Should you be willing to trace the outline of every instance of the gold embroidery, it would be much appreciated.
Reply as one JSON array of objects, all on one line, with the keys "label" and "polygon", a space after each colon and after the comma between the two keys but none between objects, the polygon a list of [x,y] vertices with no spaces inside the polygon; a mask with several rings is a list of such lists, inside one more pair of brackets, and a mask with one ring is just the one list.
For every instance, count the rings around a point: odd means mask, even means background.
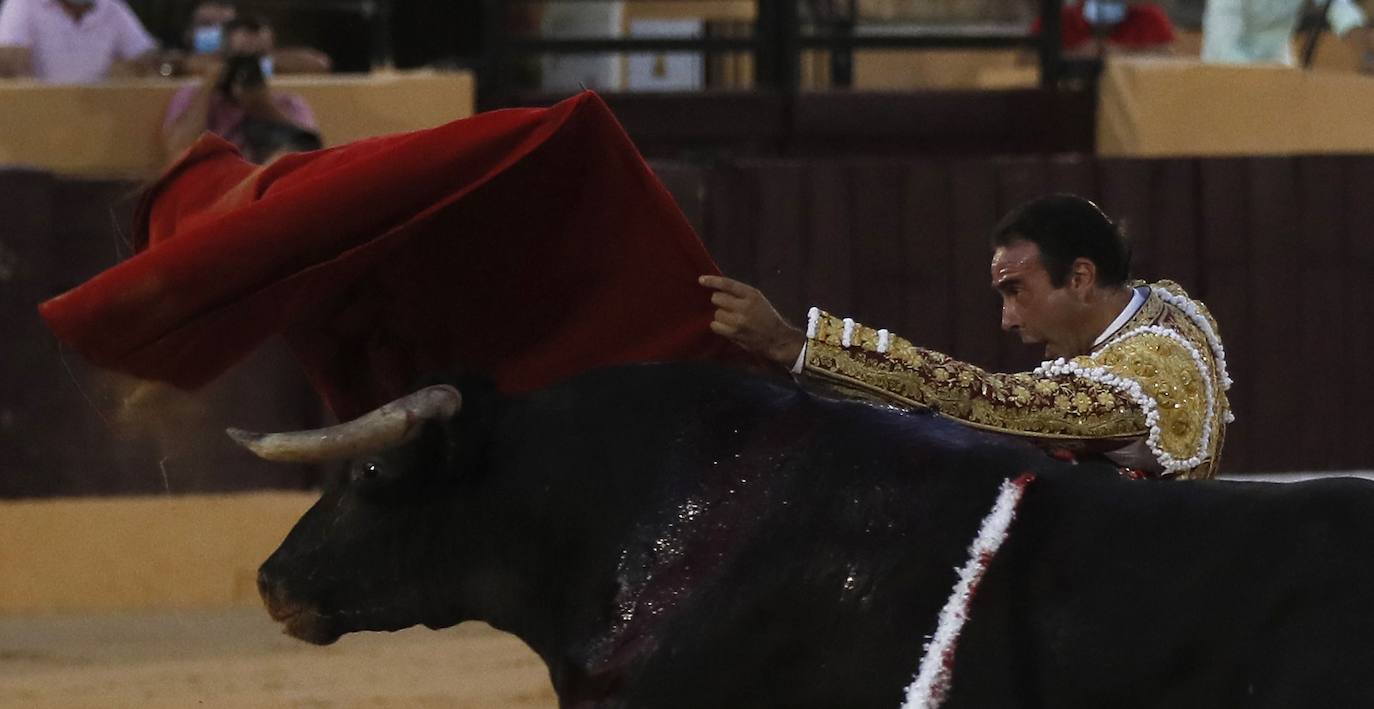
[{"label": "gold embroidery", "polygon": [[[1140,310],[1090,356],[1075,358],[1074,364],[1084,369],[1096,369],[1119,378],[1114,386],[1083,376],[991,373],[943,354],[915,346],[903,338],[891,335],[886,353],[877,352],[877,331],[855,322],[849,347],[842,346],[843,321],[823,313],[807,351],[806,371],[908,407],[928,408],[976,427],[1055,442],[1097,441],[1114,445],[1150,435],[1146,412],[1125,386],[1133,381],[1152,402],[1157,416],[1157,449],[1180,461],[1200,458],[1199,466],[1178,472],[1179,477],[1210,477],[1215,473],[1229,408],[1207,338],[1187,314],[1152,293]],[[1189,346],[1162,334],[1140,329],[1163,327],[1179,335]],[[1175,283],[1163,282],[1156,286],[1178,296],[1188,297]],[[1204,306],[1193,301],[1212,326],[1216,328]],[[1209,408],[1207,384],[1212,394]]]},{"label": "gold embroidery", "polygon": [[[981,427],[1004,432],[1040,434],[1046,438],[1125,437],[1142,435],[1146,430],[1143,418],[1124,398],[1103,385],[1093,383],[1049,382],[1046,388],[1031,374],[994,374],[927,350],[921,367],[865,349],[845,348],[818,339],[808,346],[807,367],[814,372],[869,389],[895,403],[913,407],[930,408]],[[1085,395],[1078,408],[1072,407],[1074,394]]]},{"label": "gold embroidery", "polygon": [[1198,366],[1191,353],[1181,343],[1159,334],[1146,332],[1121,339],[1103,350],[1096,359],[1096,365],[1105,367],[1114,374],[1134,381],[1155,401],[1159,417],[1160,438],[1159,447],[1177,459],[1188,459],[1196,454],[1203,435],[1203,426],[1208,413],[1208,403],[1205,388],[1199,378]]}]

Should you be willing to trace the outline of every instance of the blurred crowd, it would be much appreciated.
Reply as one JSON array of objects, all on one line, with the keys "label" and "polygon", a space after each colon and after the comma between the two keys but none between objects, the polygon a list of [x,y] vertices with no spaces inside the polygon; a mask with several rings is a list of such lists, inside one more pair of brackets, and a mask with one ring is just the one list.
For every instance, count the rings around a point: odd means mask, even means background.
[{"label": "blurred crowd", "polygon": [[[1367,0],[1065,0],[1061,23],[1064,50],[1071,56],[1119,53],[1170,54],[1178,51],[1179,30],[1202,35],[1201,47],[1192,48],[1202,61],[1221,63],[1274,63],[1292,66],[1298,62],[1292,47],[1295,33],[1320,26],[1342,36],[1367,24],[1365,4],[1374,5]],[[962,22],[986,20],[1002,23],[1029,22],[1035,32],[1040,28],[1040,0],[1009,2],[994,0],[867,0],[871,16],[890,21],[951,19]]]},{"label": "blurred crowd", "polygon": [[227,0],[206,0],[193,7],[179,47],[161,47],[123,0],[3,0],[0,4],[0,77],[28,79],[57,84],[93,83],[113,78],[146,77],[196,77],[197,84],[179,89],[168,102],[162,127],[162,142],[169,157],[180,153],[207,129],[234,144],[251,160],[261,161],[278,152],[316,148],[321,145],[314,113],[300,96],[272,88],[273,76],[288,73],[327,73],[332,63],[325,53],[306,47],[276,47],[274,29],[264,17],[242,12]]},{"label": "blurred crowd", "polygon": [[[203,76],[228,68],[227,58],[243,49],[230,40],[231,29],[243,29],[246,21],[263,28],[249,44],[267,59],[265,74],[331,71],[330,56],[306,47],[274,47],[272,28],[261,18],[242,11],[230,0],[211,0],[196,4],[178,41],[162,47],[124,0],[0,0],[0,77],[28,77],[50,83],[89,83],[113,77],[148,76]],[[1168,51],[1175,38],[1175,26],[1203,33],[1202,60],[1222,62],[1276,62],[1292,64],[1291,39],[1297,30],[1321,22],[1340,35],[1367,24],[1361,0],[1066,0],[1061,21],[1065,49],[1071,53],[1094,51]],[[924,23],[1025,23],[1038,32],[1041,0],[799,0],[802,17],[815,19],[845,16],[859,24]],[[628,2],[518,2],[506,10],[524,29],[541,30],[541,15],[596,15],[634,4]],[[469,16],[465,24],[480,25]]]},{"label": "blurred crowd", "polygon": [[[60,84],[83,84],[124,77],[195,78],[197,83],[179,88],[168,101],[160,135],[168,157],[178,154],[207,129],[240,147],[246,156],[259,161],[277,152],[319,146],[318,126],[312,108],[300,97],[274,88],[273,79],[281,74],[326,73],[333,69],[330,55],[306,46],[279,47],[271,23],[227,0],[206,0],[194,5],[178,39],[160,44],[125,0],[0,0],[0,77]],[[1321,27],[1342,34],[1367,26],[1362,0],[1067,0],[1060,21],[1064,54],[1075,59],[1117,54],[1179,54],[1180,30],[1201,36],[1186,52],[1208,62],[1296,64],[1294,35],[1304,28]],[[1042,29],[1038,0],[800,0],[803,19],[813,23],[847,14],[855,26],[930,22],[1020,24],[1037,33]],[[522,30],[557,36],[556,25],[597,26],[597,21],[583,22],[576,15],[615,12],[625,2],[582,2],[574,3],[522,3],[508,11]],[[1374,68],[1374,47],[1369,29],[1361,29],[1365,36],[1366,69]],[[661,61],[649,70],[662,73]]]}]

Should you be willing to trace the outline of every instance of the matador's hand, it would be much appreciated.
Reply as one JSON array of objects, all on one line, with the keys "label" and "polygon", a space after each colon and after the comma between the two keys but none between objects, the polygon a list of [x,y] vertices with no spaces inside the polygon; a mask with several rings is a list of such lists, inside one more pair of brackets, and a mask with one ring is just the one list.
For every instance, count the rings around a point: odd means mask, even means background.
[{"label": "matador's hand", "polygon": [[700,284],[715,291],[710,300],[717,308],[710,327],[712,331],[736,343],[748,351],[761,355],[790,369],[800,355],[805,342],[805,334],[782,318],[763,294],[750,285],[721,276],[706,275],[699,278]]}]

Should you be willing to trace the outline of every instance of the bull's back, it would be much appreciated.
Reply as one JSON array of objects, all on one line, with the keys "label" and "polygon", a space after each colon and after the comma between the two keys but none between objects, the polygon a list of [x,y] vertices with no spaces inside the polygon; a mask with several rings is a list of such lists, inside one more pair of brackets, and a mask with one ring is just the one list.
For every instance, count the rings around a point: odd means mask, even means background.
[{"label": "bull's back", "polygon": [[993,666],[1011,668],[994,682],[957,682],[951,706],[983,706],[1032,695],[1048,706],[1285,706],[1353,706],[1374,695],[1359,668],[1374,661],[1374,617],[1369,604],[1374,578],[1369,552],[1374,535],[1374,484],[1356,480],[1324,480],[1290,485],[1218,482],[1128,482],[1061,479],[1051,476],[1032,486],[1008,541],[981,589],[956,665],[964,678]]},{"label": "bull's back", "polygon": [[[1367,554],[1374,486],[1361,482],[1325,481],[1287,486],[1192,482],[1134,482],[1050,462],[1032,449],[929,416],[810,396],[789,384],[702,366],[666,365],[625,370],[586,380],[624,432],[618,448],[646,489],[631,548],[641,549],[645,592],[669,591],[673,601],[653,633],[658,647],[641,669],[639,704],[661,706],[892,706],[899,702],[982,517],[990,510],[1001,480],[1027,470],[1039,474],[977,597],[957,655],[951,706],[1344,706],[1373,695],[1357,680],[1374,657],[1365,639],[1374,632],[1366,602],[1374,585]],[[667,556],[654,556],[654,544],[666,542]]]},{"label": "bull's back", "polygon": [[1049,461],[1032,448],[970,430],[934,416],[814,396],[793,385],[738,372],[694,365],[659,365],[584,377],[585,395],[601,397],[621,425],[637,433],[618,448],[637,460],[627,466],[656,479],[626,547],[630,591],[638,599],[672,598],[673,605],[653,631],[660,648],[641,670],[639,706],[895,706],[916,669],[923,645],[970,541],[1003,479]]}]

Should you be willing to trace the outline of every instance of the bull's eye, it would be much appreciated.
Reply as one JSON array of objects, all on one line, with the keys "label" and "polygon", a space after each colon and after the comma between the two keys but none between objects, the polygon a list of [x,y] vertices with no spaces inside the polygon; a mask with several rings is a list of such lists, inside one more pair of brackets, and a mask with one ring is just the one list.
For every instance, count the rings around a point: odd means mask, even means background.
[{"label": "bull's eye", "polygon": [[378,477],[380,473],[380,467],[375,463],[369,462],[361,465],[360,476],[361,478],[370,480]]}]

